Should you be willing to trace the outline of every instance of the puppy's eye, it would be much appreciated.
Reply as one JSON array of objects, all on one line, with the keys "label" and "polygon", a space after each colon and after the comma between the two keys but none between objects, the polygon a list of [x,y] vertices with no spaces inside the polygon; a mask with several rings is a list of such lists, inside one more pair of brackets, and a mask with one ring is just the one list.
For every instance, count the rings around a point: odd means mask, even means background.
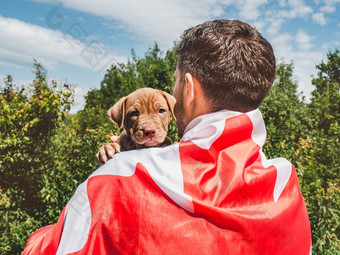
[{"label": "puppy's eye", "polygon": [[161,109],[163,108],[159,109],[159,113],[162,113],[160,114],[165,113],[165,109]]},{"label": "puppy's eye", "polygon": [[130,116],[135,117],[133,116],[138,116],[139,114],[137,110],[135,110],[131,112],[130,115]]}]

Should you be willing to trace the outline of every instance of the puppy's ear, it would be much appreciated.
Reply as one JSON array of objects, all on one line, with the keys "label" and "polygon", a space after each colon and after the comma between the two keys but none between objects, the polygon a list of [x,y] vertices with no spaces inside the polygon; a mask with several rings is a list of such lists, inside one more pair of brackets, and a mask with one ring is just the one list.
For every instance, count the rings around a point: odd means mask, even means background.
[{"label": "puppy's ear", "polygon": [[174,97],[166,92],[162,91],[161,92],[163,96],[164,96],[167,101],[167,103],[174,119],[176,122],[176,117],[174,113],[174,107],[176,103],[176,101],[175,97]]},{"label": "puppy's ear", "polygon": [[127,98],[128,97],[123,97],[110,108],[107,113],[108,117],[116,124],[121,128],[123,127],[124,122],[125,110],[125,106]]}]

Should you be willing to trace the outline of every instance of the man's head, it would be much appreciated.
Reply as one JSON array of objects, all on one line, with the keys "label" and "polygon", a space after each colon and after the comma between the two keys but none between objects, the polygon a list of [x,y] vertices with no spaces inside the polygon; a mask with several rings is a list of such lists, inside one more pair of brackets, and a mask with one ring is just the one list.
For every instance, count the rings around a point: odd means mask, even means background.
[{"label": "man's head", "polygon": [[237,20],[217,20],[204,23],[185,31],[181,37],[181,40],[174,51],[179,56],[178,67],[181,74],[181,80],[183,84],[185,74],[189,73],[198,80],[201,85],[212,112],[223,109],[246,112],[257,108],[267,94],[273,82],[275,75],[275,59],[272,47],[268,41],[262,37],[258,31],[249,25]]}]

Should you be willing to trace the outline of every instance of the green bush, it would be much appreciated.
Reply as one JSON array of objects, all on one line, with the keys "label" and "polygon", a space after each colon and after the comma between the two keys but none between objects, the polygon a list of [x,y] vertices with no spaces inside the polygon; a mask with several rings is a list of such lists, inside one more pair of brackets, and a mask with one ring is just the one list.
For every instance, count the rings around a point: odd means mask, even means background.
[{"label": "green bush", "polygon": [[11,76],[6,77],[4,86],[0,89],[0,138],[1,142],[0,147],[0,178],[1,200],[0,209],[1,215],[0,226],[1,254],[13,254],[20,253],[28,238],[34,229],[51,222],[51,219],[45,216],[47,205],[45,197],[41,196],[41,191],[44,187],[44,177],[50,173],[54,160],[54,156],[51,147],[53,143],[53,138],[64,117],[72,104],[72,90],[68,84],[59,85],[54,81],[47,83],[46,72],[42,66],[34,62],[36,80],[27,87],[18,88],[14,84]]}]

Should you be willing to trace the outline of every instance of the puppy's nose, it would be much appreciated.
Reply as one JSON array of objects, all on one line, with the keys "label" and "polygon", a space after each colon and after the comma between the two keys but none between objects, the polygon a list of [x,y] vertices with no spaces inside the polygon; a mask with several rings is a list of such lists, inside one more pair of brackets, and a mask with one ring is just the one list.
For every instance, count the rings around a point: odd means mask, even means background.
[{"label": "puppy's nose", "polygon": [[144,131],[144,135],[149,137],[151,138],[155,136],[156,130],[157,129],[151,128],[146,128],[142,131]]}]

